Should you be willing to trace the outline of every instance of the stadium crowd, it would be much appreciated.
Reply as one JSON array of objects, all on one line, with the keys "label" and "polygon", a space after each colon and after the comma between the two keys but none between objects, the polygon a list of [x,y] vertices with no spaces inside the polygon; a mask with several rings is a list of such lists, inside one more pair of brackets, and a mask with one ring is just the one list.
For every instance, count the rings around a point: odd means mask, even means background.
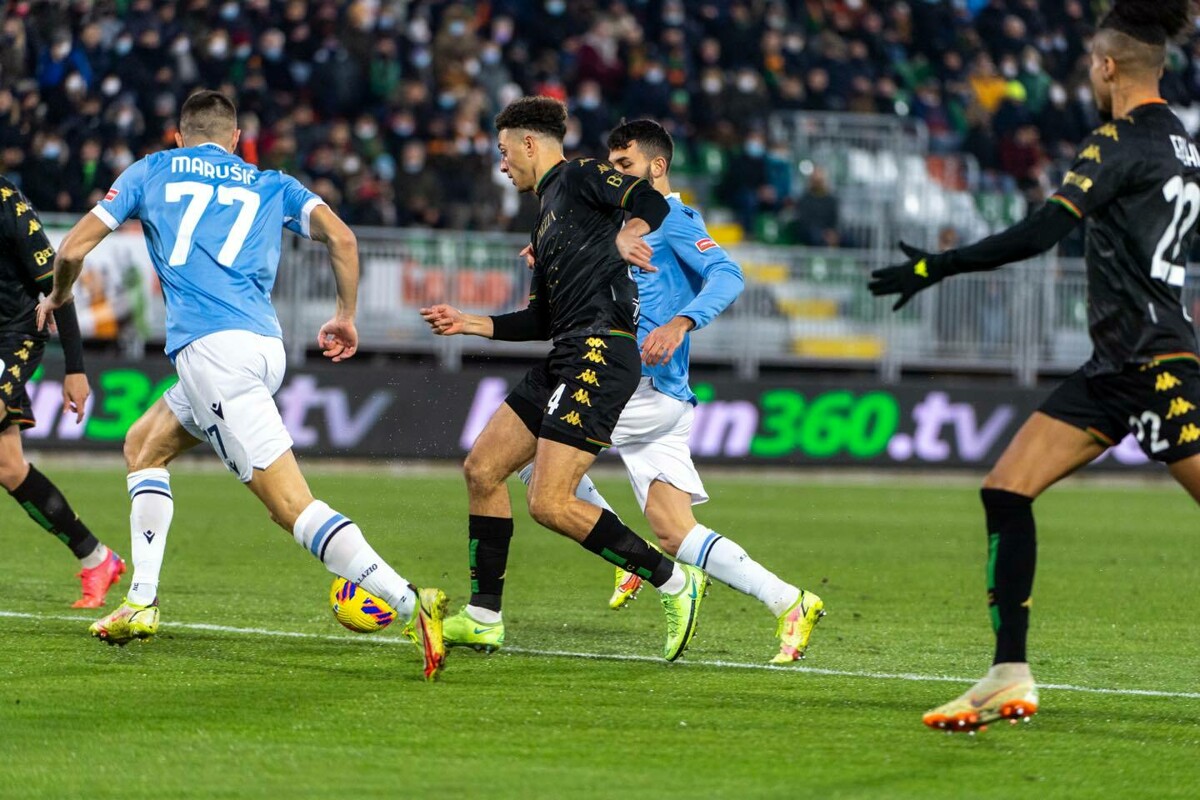
[{"label": "stadium crowd", "polygon": [[[606,132],[620,117],[652,116],[669,126],[693,164],[701,148],[717,155],[712,197],[748,223],[758,212],[781,212],[798,222],[792,238],[803,243],[838,245],[836,205],[820,171],[804,185],[766,134],[765,121],[772,109],[906,114],[925,121],[935,153],[967,152],[979,161],[982,187],[1044,192],[1075,144],[1098,122],[1087,79],[1087,41],[1099,4],[1073,0],[913,0],[880,3],[863,0],[624,0],[497,0],[469,3],[410,0],[275,0],[158,2],[153,0],[7,2],[0,37],[0,167],[43,211],[86,211],[125,167],[145,153],[170,146],[181,101],[196,87],[218,88],[236,98],[242,114],[242,154],[248,161],[296,174],[354,224],[524,229],[528,212],[498,171],[490,118],[508,101],[527,92],[561,97],[571,109],[568,152],[602,154]],[[1171,49],[1163,95],[1185,114],[1200,96],[1200,34]]]}]

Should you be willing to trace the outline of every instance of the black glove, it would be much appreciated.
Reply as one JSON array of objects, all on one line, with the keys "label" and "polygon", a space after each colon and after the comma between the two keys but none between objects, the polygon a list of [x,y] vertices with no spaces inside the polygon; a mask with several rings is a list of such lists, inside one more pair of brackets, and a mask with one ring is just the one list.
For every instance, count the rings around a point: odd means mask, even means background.
[{"label": "black glove", "polygon": [[872,279],[868,288],[876,296],[899,294],[899,297],[893,307],[893,311],[898,311],[918,292],[936,284],[947,276],[948,257],[946,253],[932,254],[901,242],[899,246],[909,260],[902,264],[890,266],[873,271],[871,275]]}]

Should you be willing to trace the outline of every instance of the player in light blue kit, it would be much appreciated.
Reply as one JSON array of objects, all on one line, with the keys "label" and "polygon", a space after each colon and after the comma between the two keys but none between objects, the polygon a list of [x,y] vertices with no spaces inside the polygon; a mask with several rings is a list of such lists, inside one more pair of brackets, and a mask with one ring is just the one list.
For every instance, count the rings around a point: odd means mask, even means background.
[{"label": "player in light blue kit", "polygon": [[139,218],[166,303],[167,350],[180,380],[131,427],[123,447],[128,467],[134,576],[123,606],[90,626],[93,635],[115,645],[155,634],[158,623],[157,589],[173,507],[167,464],[184,451],[206,439],[225,464],[264,504],[274,520],[332,571],[391,604],[401,619],[408,619],[425,647],[425,677],[433,679],[445,659],[440,625],[447,601],[440,589],[417,589],[397,574],[367,543],[357,525],[312,496],[291,449],[293,444],[273,400],[286,371],[282,335],[271,300],[284,227],[327,246],[337,286],[336,313],[317,334],[325,356],[338,363],[355,355],[358,341],[355,323],[359,265],[355,235],[322,201],[293,178],[276,171],[260,171],[234,154],[239,136],[233,102],[216,91],[200,91],[183,104],[176,141],[180,149],[153,153],[125,170],[101,202],[70,231],[57,252],[53,293],[39,305],[38,322],[69,300],[86,254],[127,219]]},{"label": "player in light blue kit", "polygon": [[[662,549],[679,561],[699,567],[718,580],[763,602],[776,619],[780,648],[771,663],[790,663],[803,657],[814,627],[824,613],[824,604],[818,596],[787,583],[753,560],[739,544],[697,522],[691,507],[709,500],[688,447],[696,397],[689,387],[689,332],[707,325],[736,299],[744,285],[740,269],[709,235],[700,214],[682,203],[669,187],[669,169],[674,143],[665,128],[649,119],[622,123],[608,136],[609,160],[622,173],[643,177],[668,198],[670,212],[660,228],[644,237],[653,250],[651,261],[657,272],[635,271],[640,301],[639,341],[643,358],[642,381],[620,416],[613,438],[639,503]],[[617,610],[630,600],[641,587],[641,578],[617,569],[616,587],[609,606]],[[610,508],[586,475],[576,493],[580,499]],[[457,626],[448,621],[447,641],[456,644]],[[528,481],[528,468],[520,474]]]}]

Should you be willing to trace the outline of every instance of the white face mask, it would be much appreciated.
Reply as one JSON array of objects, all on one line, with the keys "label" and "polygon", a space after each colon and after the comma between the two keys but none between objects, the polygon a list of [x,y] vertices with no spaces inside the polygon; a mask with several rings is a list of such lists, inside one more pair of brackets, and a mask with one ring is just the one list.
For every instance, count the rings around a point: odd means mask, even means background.
[{"label": "white face mask", "polygon": [[754,91],[758,83],[752,75],[741,75],[737,81],[737,86],[740,91],[744,93],[749,93]]},{"label": "white face mask", "polygon": [[705,93],[712,95],[718,94],[722,88],[722,83],[720,79],[715,77],[711,78],[705,78],[702,82],[702,88]]},{"label": "white face mask", "polygon": [[1065,89],[1058,85],[1053,85],[1049,91],[1049,98],[1052,103],[1056,105],[1063,105],[1067,100],[1067,93]]},{"label": "white face mask", "polygon": [[121,83],[120,79],[114,76],[109,76],[102,81],[101,86],[101,92],[107,97],[113,97],[121,90]]}]

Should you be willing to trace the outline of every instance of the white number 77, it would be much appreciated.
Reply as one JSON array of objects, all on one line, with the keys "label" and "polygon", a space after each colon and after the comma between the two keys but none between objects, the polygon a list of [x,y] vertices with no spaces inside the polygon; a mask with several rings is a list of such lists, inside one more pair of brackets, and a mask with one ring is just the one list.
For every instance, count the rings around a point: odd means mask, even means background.
[{"label": "white number 77", "polygon": [[[214,194],[214,188],[210,185],[194,181],[171,182],[165,185],[165,201],[172,203],[180,202],[184,197],[191,197],[180,221],[177,239],[168,259],[168,266],[184,266],[189,255],[195,230]],[[232,205],[235,201],[242,205],[217,258],[218,263],[229,268],[243,247],[261,203],[259,195],[243,187],[222,185],[216,188],[217,202],[222,205]]]}]

